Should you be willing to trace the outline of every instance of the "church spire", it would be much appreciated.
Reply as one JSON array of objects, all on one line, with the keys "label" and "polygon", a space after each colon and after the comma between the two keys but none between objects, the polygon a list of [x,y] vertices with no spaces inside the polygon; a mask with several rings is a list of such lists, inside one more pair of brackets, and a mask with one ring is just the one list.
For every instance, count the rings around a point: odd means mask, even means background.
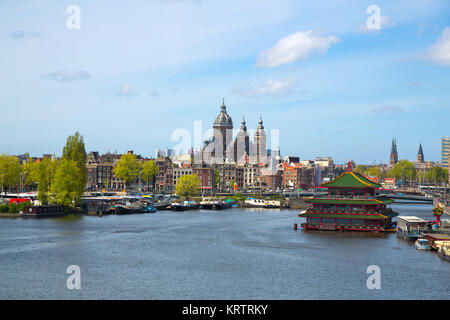
[{"label": "church spire", "polygon": [[419,149],[417,156],[417,162],[419,163],[423,163],[424,161],[424,156],[421,142],[420,144]]},{"label": "church spire", "polygon": [[398,161],[398,156],[396,140],[397,139],[393,138],[392,143],[390,158],[390,164],[391,166],[395,165]]}]

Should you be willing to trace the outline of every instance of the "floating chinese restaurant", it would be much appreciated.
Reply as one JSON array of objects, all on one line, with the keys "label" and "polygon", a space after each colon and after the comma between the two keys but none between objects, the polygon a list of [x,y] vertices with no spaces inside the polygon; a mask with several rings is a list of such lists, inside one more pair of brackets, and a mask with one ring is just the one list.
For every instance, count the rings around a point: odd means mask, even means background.
[{"label": "floating chinese restaurant", "polygon": [[353,171],[350,162],[345,172],[333,180],[322,184],[321,187],[328,189],[328,193],[323,196],[319,196],[305,201],[309,205],[308,209],[298,215],[299,217],[306,218],[306,222],[301,225],[303,229],[308,230],[357,231],[368,231],[381,232],[396,231],[396,226],[391,220],[399,214],[386,206],[394,201],[381,196],[376,196],[376,190],[382,186],[372,181],[360,173]]}]

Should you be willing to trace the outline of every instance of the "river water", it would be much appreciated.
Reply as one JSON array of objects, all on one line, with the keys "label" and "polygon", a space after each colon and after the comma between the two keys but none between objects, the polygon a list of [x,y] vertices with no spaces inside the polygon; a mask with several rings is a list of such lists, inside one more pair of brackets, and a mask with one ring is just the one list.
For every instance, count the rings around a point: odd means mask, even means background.
[{"label": "river water", "polygon": [[[397,238],[393,233],[379,234],[301,231],[294,231],[293,224],[302,222],[296,210],[233,209],[225,211],[158,212],[154,214],[98,217],[74,216],[52,219],[0,219],[0,299],[450,299],[450,263],[439,258],[435,253],[415,250],[413,243]],[[415,215],[432,220],[432,205],[416,204],[395,204],[391,207],[402,215]],[[68,290],[66,283],[69,276],[66,272],[68,265],[79,265],[81,276],[81,290]],[[369,276],[366,272],[369,265],[380,266],[380,289],[368,290],[366,283]]]}]

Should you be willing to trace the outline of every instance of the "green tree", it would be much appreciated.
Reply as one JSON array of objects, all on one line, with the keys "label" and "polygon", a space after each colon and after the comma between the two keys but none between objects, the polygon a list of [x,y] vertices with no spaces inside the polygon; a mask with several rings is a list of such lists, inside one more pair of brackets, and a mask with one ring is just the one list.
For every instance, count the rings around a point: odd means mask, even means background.
[{"label": "green tree", "polygon": [[80,203],[82,194],[83,194],[85,186],[83,177],[85,173],[79,166],[77,162],[73,160],[62,159],[57,167],[54,178],[52,182],[51,189],[55,201],[60,204],[75,208]]},{"label": "green tree", "polygon": [[18,187],[20,179],[21,171],[21,166],[19,161],[17,157],[9,155],[3,154],[0,157],[0,177],[2,185],[3,191],[6,189],[10,190],[14,187]]},{"label": "green tree", "polygon": [[433,166],[426,174],[426,179],[431,182],[436,183],[444,183],[448,182],[448,169],[440,167],[441,166]]},{"label": "green tree", "polygon": [[146,182],[147,184],[147,188],[149,185],[149,181],[151,181],[155,175],[157,175],[159,171],[159,168],[158,168],[153,160],[148,160],[150,161],[146,161],[142,167],[142,176]]},{"label": "green tree", "polygon": [[75,161],[77,165],[84,174],[79,178],[82,179],[79,183],[86,186],[87,182],[87,170],[86,166],[87,154],[85,148],[84,139],[82,135],[78,131],[72,136],[68,136],[65,147],[63,149],[62,159]]},{"label": "green tree", "polygon": [[413,163],[407,160],[400,160],[389,172],[389,176],[394,177],[398,180],[400,179],[404,181],[407,180],[411,183],[414,180],[416,176],[416,169]]},{"label": "green tree", "polygon": [[40,163],[35,161],[30,157],[23,163],[22,167],[22,171],[25,178],[24,181],[25,185],[32,186],[33,186],[33,188],[38,181],[39,177]]},{"label": "green tree", "polygon": [[48,175],[47,180],[51,181],[51,191],[56,202],[74,208],[81,202],[81,198],[87,183],[86,154],[84,140],[83,136],[77,131],[74,135],[68,137],[63,152],[61,160],[57,162],[53,161],[50,159],[44,160],[48,170],[46,173]]},{"label": "green tree", "polygon": [[368,167],[366,165],[362,165],[360,164],[356,166],[354,170],[356,172],[363,174],[365,174]]},{"label": "green tree", "polygon": [[192,175],[185,175],[179,178],[176,185],[176,193],[181,196],[183,196],[187,198],[194,196],[198,196],[200,194],[200,190],[201,182],[199,177],[196,173]]},{"label": "green tree", "polygon": [[125,182],[125,190],[128,184],[136,180],[138,177],[142,169],[141,163],[139,162],[134,154],[123,154],[121,158],[117,163],[113,171],[116,177]]},{"label": "green tree", "polygon": [[43,206],[44,205],[48,204],[48,194],[50,186],[50,182],[48,172],[47,174],[48,169],[45,163],[41,162],[39,165],[38,178],[37,197]]}]

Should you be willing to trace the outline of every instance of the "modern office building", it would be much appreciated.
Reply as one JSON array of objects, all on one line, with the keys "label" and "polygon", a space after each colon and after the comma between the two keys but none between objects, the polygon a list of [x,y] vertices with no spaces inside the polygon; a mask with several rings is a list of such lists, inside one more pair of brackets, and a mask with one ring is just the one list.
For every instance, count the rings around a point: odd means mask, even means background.
[{"label": "modern office building", "polygon": [[449,166],[449,162],[450,144],[450,137],[446,136],[448,137],[442,138],[442,146],[441,161],[442,165],[444,168],[448,168]]}]

